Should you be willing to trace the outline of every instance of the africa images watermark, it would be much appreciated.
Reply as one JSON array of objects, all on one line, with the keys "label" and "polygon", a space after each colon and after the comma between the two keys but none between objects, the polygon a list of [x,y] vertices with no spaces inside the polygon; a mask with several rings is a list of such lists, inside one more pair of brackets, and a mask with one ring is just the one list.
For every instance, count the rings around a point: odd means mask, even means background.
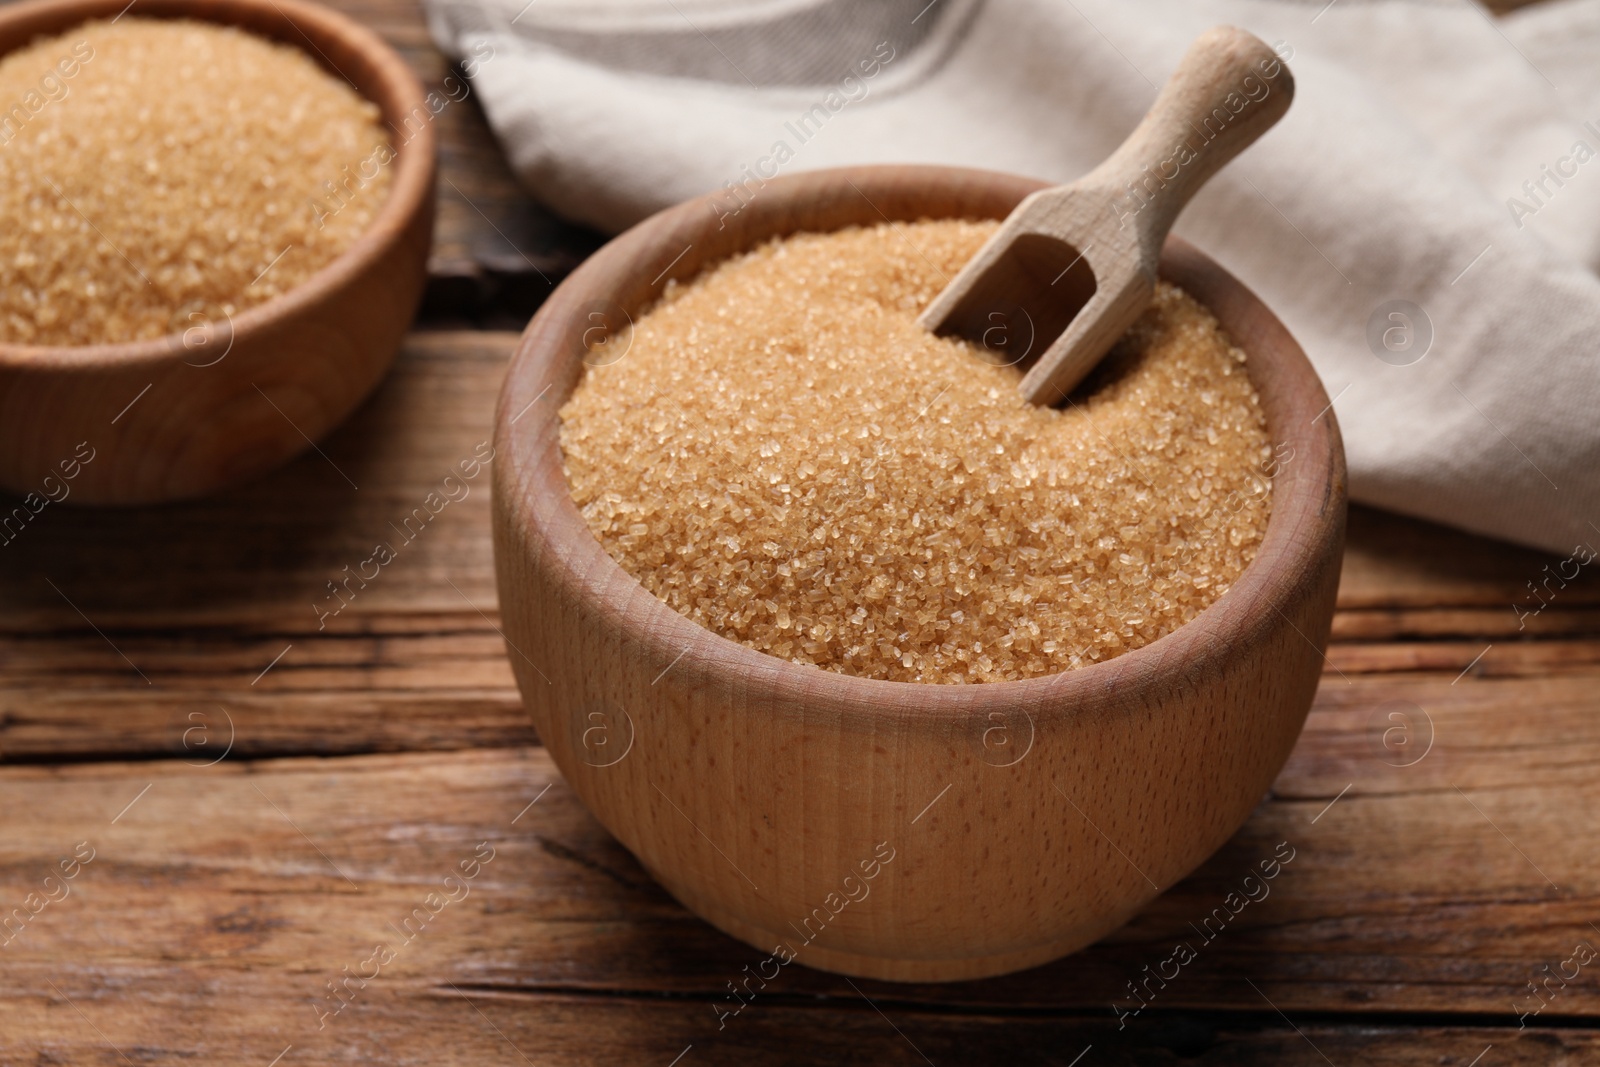
[{"label": "africa images watermark", "polygon": [[325,629],[327,620],[340,614],[369,584],[380,576],[383,569],[399,557],[400,551],[420,537],[430,524],[452,503],[458,503],[470,496],[472,480],[495,458],[495,451],[488,441],[480,441],[475,448],[474,454],[456,464],[435,489],[428,492],[419,506],[413,508],[397,527],[391,520],[390,526],[401,536],[395,541],[384,540],[377,543],[371,555],[357,563],[354,572],[348,564],[341,569],[342,577],[325,583],[329,593],[323,597],[324,605],[313,602],[311,606],[317,617],[319,631]]},{"label": "africa images watermark", "polygon": [[31,89],[0,115],[0,145],[9,144],[35,116],[51,103],[65,99],[70,93],[68,82],[80,72],[82,66],[88,64],[95,56],[94,50],[87,40],[80,40],[72,46],[69,54],[63,57],[40,78],[37,89]]},{"label": "africa images watermark", "polygon": [[[1581,167],[1600,153],[1586,138],[1578,138],[1566,153],[1550,163],[1541,164],[1538,175],[1522,184],[1521,191],[1526,199],[1513,196],[1507,198],[1506,205],[1512,220],[1518,229],[1524,228],[1524,218],[1535,215],[1553,200],[1557,192],[1578,175]],[[1592,120],[1583,123],[1583,130],[1600,145],[1600,126]]]},{"label": "africa images watermark", "polygon": [[1269,96],[1272,90],[1271,81],[1282,74],[1284,61],[1292,58],[1293,49],[1283,41],[1273,45],[1275,58],[1259,60],[1253,67],[1254,72],[1244,76],[1237,88],[1227,93],[1222,102],[1196,125],[1191,121],[1192,134],[1177,142],[1156,165],[1154,170],[1147,164],[1143,166],[1144,176],[1139,180],[1126,182],[1127,197],[1112,199],[1112,209],[1122,227],[1148,206],[1169,182],[1176,180],[1184,167],[1199,159],[1205,147],[1217,137],[1252,104],[1258,104]]},{"label": "africa images watermark", "polygon": [[[1518,620],[1518,631],[1524,630],[1528,617],[1537,617],[1566,585],[1578,577],[1583,567],[1595,560],[1597,551],[1586,542],[1577,544],[1570,556],[1557,563],[1553,572],[1550,564],[1546,564],[1541,571],[1542,579],[1537,587],[1532,579],[1525,583],[1530,592],[1528,596],[1522,598],[1522,603],[1512,603],[1512,609]],[[1552,581],[1556,587],[1551,589]]]},{"label": "africa images watermark", "polygon": [[59,859],[56,869],[42,878],[39,889],[28,893],[19,906],[14,908],[0,919],[0,930],[5,936],[0,942],[0,949],[6,948],[23,933],[31,922],[53,903],[59,903],[71,895],[71,882],[96,855],[95,850],[87,840],[75,844],[73,855]]},{"label": "africa images watermark", "polygon": [[1530,994],[1531,1006],[1524,1006],[1513,1001],[1511,1010],[1519,1016],[1519,1030],[1527,1028],[1527,1018],[1536,1016],[1565,989],[1568,983],[1578,977],[1582,968],[1596,959],[1596,949],[1587,940],[1578,943],[1567,958],[1559,963],[1554,971],[1549,963],[1541,968],[1544,976],[1537,984],[1532,978],[1526,983]]},{"label": "africa images watermark", "polygon": [[792,146],[787,138],[781,137],[774,142],[766,155],[742,167],[737,180],[729,180],[723,184],[723,194],[711,203],[711,208],[718,221],[719,230],[724,228],[727,219],[740,213],[770,180],[777,177],[785,165],[795,158],[798,149],[818,134],[829,120],[849,105],[864,100],[870,92],[869,83],[896,57],[896,49],[886,40],[879,43],[870,56],[859,61],[852,71],[818,101],[791,121],[785,121],[784,128],[796,141]]},{"label": "africa images watermark", "polygon": [[801,940],[798,948],[787,939],[775,946],[771,954],[757,964],[755,974],[746,964],[740,982],[728,981],[729,995],[723,999],[732,1002],[732,1006],[713,1002],[712,1007],[717,1016],[720,1030],[725,1028],[729,1019],[737,1016],[770,982],[778,977],[783,967],[796,959],[801,951],[815,940],[852,903],[863,903],[870,894],[872,882],[898,854],[886,840],[877,844],[871,856],[858,862],[855,869],[841,880],[839,891],[828,892],[819,906],[814,907],[797,924],[789,923]]},{"label": "africa images watermark", "polygon": [[319,1031],[326,1027],[328,1020],[340,1014],[373,981],[424,931],[428,924],[450,905],[465,900],[471,891],[471,883],[496,856],[496,850],[487,840],[476,845],[473,855],[457,864],[458,873],[452,872],[441,880],[442,891],[430,891],[397,925],[391,920],[388,924],[397,939],[375,944],[369,956],[354,967],[346,963],[339,977],[326,980],[327,993],[309,1001],[317,1017]]},{"label": "africa images watermark", "polygon": [[1126,982],[1131,1005],[1112,1004],[1112,1009],[1119,1021],[1119,1030],[1126,1028],[1129,1019],[1136,1017],[1157,998],[1160,991],[1180,976],[1183,968],[1199,957],[1199,950],[1214,941],[1232,921],[1250,904],[1265,900],[1270,893],[1270,884],[1296,856],[1296,850],[1285,840],[1275,848],[1273,857],[1259,861],[1260,877],[1253,873],[1244,877],[1239,890],[1227,893],[1222,903],[1201,919],[1200,925],[1189,924],[1199,937],[1199,948],[1187,940],[1180,940],[1169,955],[1152,966],[1147,964],[1142,969],[1142,976]]},{"label": "africa images watermark", "polygon": [[71,493],[70,482],[96,457],[97,451],[85,440],[77,445],[72,456],[61,459],[57,465],[60,475],[53,473],[44,476],[39,491],[28,491],[10,513],[0,517],[0,546],[7,546],[18,537],[24,528],[51,503],[64,501]]},{"label": "africa images watermark", "polygon": [[[433,89],[427,93],[422,104],[415,107],[401,119],[398,125],[390,123],[395,139],[392,143],[380,143],[352,168],[349,164],[343,166],[337,179],[327,179],[322,184],[325,197],[308,201],[313,224],[319,229],[324,228],[328,219],[336,215],[357,198],[398,155],[398,150],[415,139],[417,135],[453,102],[460,103],[471,94],[470,84],[452,75],[445,76],[441,83],[442,92]],[[472,54],[461,61],[462,71],[470,78],[496,55],[493,48],[486,40],[473,45]]]}]

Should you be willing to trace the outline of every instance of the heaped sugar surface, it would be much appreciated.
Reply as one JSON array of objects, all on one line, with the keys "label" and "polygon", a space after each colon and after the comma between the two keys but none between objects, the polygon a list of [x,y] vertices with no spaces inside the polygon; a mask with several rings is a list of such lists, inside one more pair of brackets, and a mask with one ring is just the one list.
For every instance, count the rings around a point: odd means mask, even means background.
[{"label": "heaped sugar surface", "polygon": [[928,221],[796,236],[768,243],[670,290],[636,325],[623,359],[590,369],[560,414],[565,468],[574,499],[606,551],[658,598],[716,633],[779,657],[867,678],[962,684],[1027,678],[1073,669],[1141,647],[1192,619],[1237,581],[1261,544],[1271,505],[1267,425],[1243,361],[1210,313],[1180,290],[1162,283],[1149,309],[1062,410],[1033,408],[1018,393],[1019,370],[985,362],[968,342],[934,337],[915,318],[993,231],[991,222]]}]

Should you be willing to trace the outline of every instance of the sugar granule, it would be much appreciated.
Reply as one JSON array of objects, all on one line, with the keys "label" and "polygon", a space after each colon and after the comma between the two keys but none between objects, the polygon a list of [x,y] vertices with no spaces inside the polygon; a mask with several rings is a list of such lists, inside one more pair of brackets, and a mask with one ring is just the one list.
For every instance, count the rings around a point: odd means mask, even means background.
[{"label": "sugar granule", "polygon": [[194,21],[146,19],[128,15],[113,23],[96,20],[0,58],[0,218],[0,341],[41,346],[140,341],[216,322],[290,290],[348,248],[373,220],[389,188],[392,151],[377,108],[301,51],[228,27]]},{"label": "sugar granule", "polygon": [[1028,678],[1084,666],[1141,647],[1192,619],[1226,592],[1258,551],[1271,508],[1266,421],[1237,350],[1208,311],[1179,289],[1162,282],[1150,307],[1061,411],[1030,406],[1017,391],[1020,371],[983,361],[975,345],[926,333],[915,318],[993,231],[990,221],[922,221],[776,239],[669,289],[637,323],[623,359],[590,369],[560,413],[564,465],[574,500],[607,553],[663,602],[716,633],[776,656],[862,677],[919,682],[966,683]]}]

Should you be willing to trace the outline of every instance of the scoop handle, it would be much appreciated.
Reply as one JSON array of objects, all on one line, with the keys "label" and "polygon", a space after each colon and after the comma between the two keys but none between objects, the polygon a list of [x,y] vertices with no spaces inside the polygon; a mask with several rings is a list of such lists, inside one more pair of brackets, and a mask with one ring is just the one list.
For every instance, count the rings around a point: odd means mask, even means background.
[{"label": "scoop handle", "polygon": [[1112,197],[1112,209],[1122,224],[1137,224],[1152,264],[1174,220],[1195,192],[1218,170],[1278,121],[1288,108],[1294,93],[1294,80],[1285,62],[1260,38],[1235,26],[1216,26],[1194,40],[1143,120],[1112,155],[1078,184],[1104,188]]}]

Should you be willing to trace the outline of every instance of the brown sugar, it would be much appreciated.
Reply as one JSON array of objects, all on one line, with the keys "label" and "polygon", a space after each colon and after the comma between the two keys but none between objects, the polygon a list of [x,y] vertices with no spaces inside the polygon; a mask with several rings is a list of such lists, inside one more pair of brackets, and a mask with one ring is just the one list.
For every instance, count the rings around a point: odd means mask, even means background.
[{"label": "brown sugar", "polygon": [[716,633],[772,655],[866,678],[955,683],[1028,678],[1084,666],[1141,647],[1192,619],[1236,581],[1259,548],[1270,511],[1270,445],[1260,404],[1236,349],[1210,313],[1178,288],[1162,283],[1147,311],[1061,411],[1029,406],[1017,391],[1020,371],[981,360],[977,346],[924,332],[914,318],[994,230],[990,222],[927,221],[774,240],[669,290],[637,323],[621,360],[591,368],[561,413],[565,468],[574,499],[607,552],[659,599]]},{"label": "brown sugar", "polygon": [[0,342],[40,345],[76,345],[149,339],[226,318],[292,289],[349,247],[371,222],[387,193],[393,153],[376,108],[300,50],[215,24],[130,17],[88,23],[0,58],[0,242]]}]

